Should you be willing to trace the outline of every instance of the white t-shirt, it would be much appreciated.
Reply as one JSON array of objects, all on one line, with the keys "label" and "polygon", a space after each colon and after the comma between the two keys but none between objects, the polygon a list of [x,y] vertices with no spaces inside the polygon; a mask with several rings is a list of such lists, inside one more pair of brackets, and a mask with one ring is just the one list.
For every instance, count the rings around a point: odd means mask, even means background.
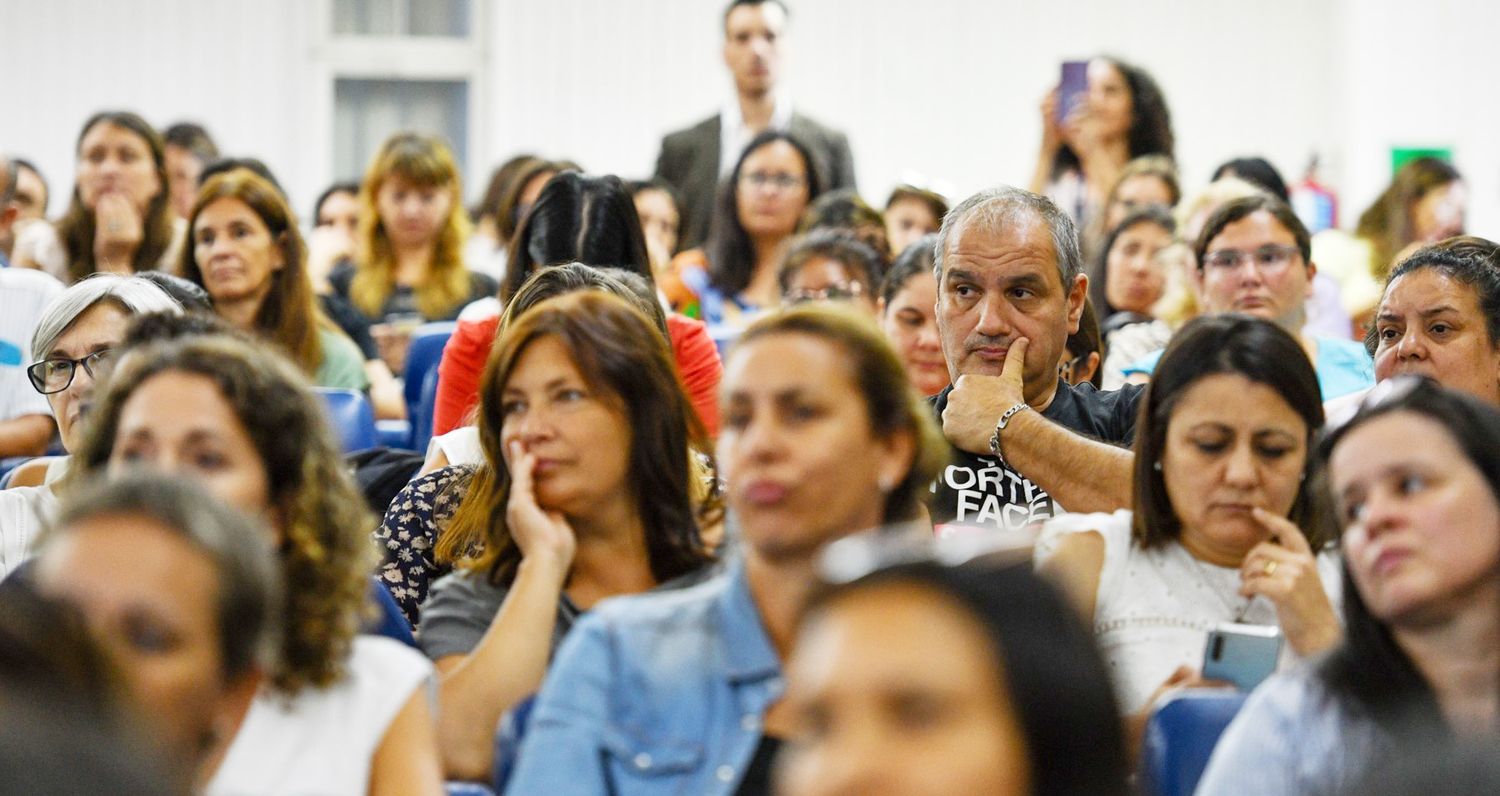
[{"label": "white t-shirt", "polygon": [[45,307],[65,289],[60,281],[40,271],[14,267],[0,269],[0,421],[13,419],[27,415],[52,415],[46,397],[34,390],[25,372],[32,361],[33,332]]},{"label": "white t-shirt", "polygon": [[32,547],[36,537],[42,528],[57,513],[58,501],[49,485],[18,487],[0,491],[0,581],[5,578],[32,555]]},{"label": "white t-shirt", "polygon": [[[1075,514],[1056,516],[1044,526],[1035,548],[1038,563],[1053,555],[1063,535],[1095,530],[1104,538],[1105,556],[1099,579],[1093,623],[1095,637],[1115,684],[1121,710],[1131,714],[1144,706],[1148,698],[1180,665],[1201,669],[1208,631],[1219,624],[1231,622],[1273,626],[1279,625],[1274,605],[1262,595],[1248,601],[1238,595],[1241,580],[1238,568],[1215,566],[1194,558],[1181,544],[1172,543],[1144,550],[1131,537],[1132,512],[1123,509],[1112,514]],[[1321,583],[1337,610],[1341,600],[1341,579],[1337,555],[1327,551],[1316,556]],[[1284,645],[1281,668],[1295,661],[1288,645]]]},{"label": "white t-shirt", "polygon": [[354,641],[347,676],[329,688],[305,689],[290,701],[265,688],[256,697],[225,758],[206,789],[208,796],[234,796],[308,794],[362,796],[368,792],[371,762],[392,721],[414,692],[432,682],[433,666],[419,652],[389,638],[359,635]]}]

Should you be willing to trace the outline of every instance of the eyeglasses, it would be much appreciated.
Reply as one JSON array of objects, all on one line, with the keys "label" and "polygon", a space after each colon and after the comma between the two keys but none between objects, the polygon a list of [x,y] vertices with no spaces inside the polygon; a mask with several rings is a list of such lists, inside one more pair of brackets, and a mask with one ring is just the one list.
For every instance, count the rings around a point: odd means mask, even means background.
[{"label": "eyeglasses", "polygon": [[1073,384],[1073,374],[1076,367],[1085,359],[1087,355],[1080,355],[1064,362],[1060,363],[1058,367],[1058,377],[1069,384]]},{"label": "eyeglasses", "polygon": [[1204,258],[1204,267],[1219,273],[1231,273],[1238,270],[1246,260],[1252,261],[1259,272],[1266,275],[1271,275],[1283,271],[1300,251],[1295,245],[1264,245],[1253,252],[1231,249],[1225,249],[1207,253]]},{"label": "eyeglasses", "polygon": [[53,394],[63,391],[71,385],[80,365],[91,378],[98,380],[107,375],[113,356],[113,350],[104,349],[78,359],[60,358],[51,358],[30,365],[26,371],[29,379],[35,390],[43,394]]},{"label": "eyeglasses", "polygon": [[788,291],[784,297],[784,302],[788,304],[796,304],[813,301],[837,301],[852,300],[865,294],[865,287],[857,281],[845,284],[835,284],[819,289],[803,289]]},{"label": "eyeglasses", "polygon": [[786,173],[749,172],[740,175],[739,181],[741,185],[759,189],[769,187],[781,191],[788,191],[801,186],[805,183],[804,178]]}]

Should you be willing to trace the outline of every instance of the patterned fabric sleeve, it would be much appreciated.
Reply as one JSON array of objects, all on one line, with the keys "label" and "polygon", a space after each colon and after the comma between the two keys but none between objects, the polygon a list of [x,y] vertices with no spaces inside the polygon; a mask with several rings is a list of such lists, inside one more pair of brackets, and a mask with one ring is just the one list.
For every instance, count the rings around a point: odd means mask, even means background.
[{"label": "patterned fabric sleeve", "polygon": [[435,563],[433,550],[438,535],[452,518],[474,473],[473,466],[452,466],[443,468],[415,479],[399,492],[387,510],[374,536],[383,553],[379,577],[414,628],[418,626],[421,605],[427,596],[429,585],[452,568]]}]

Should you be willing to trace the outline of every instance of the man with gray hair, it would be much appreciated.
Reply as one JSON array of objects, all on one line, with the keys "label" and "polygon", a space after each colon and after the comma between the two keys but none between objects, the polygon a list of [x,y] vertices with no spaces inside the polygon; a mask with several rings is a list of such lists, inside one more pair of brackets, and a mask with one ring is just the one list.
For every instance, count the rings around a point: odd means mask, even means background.
[{"label": "man with gray hair", "polygon": [[[63,285],[51,276],[37,270],[0,267],[0,458],[40,455],[45,452],[55,427],[46,400],[32,389],[25,373],[33,330],[44,306],[63,289]],[[13,200],[18,173],[13,161],[0,154],[0,232],[7,232],[17,213]]]},{"label": "man with gray hair", "polygon": [[[938,283],[937,322],[952,385],[932,400],[955,455],[934,486],[933,517],[934,523],[1023,529],[1064,510],[1113,510],[1128,491],[1130,452],[1117,446],[1131,442],[1141,387],[1132,385],[1116,392],[1100,392],[1088,384],[1072,386],[1057,375],[1066,353],[1066,338],[1078,329],[1089,284],[1081,269],[1077,230],[1069,217],[1045,197],[1006,186],[973,195],[946,215],[935,246],[935,276]],[[1123,474],[1125,490],[1114,482]]]}]

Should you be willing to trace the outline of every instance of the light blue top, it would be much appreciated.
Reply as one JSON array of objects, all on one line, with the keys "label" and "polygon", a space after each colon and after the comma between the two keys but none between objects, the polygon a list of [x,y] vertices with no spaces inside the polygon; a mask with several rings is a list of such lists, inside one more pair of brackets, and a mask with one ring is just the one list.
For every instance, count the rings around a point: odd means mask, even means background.
[{"label": "light blue top", "polygon": [[1197,796],[1216,796],[1254,792],[1258,796],[1307,796],[1348,793],[1393,746],[1385,733],[1372,720],[1329,692],[1313,668],[1305,667],[1272,677],[1253,693],[1219,741],[1196,790]]},{"label": "light blue top", "polygon": [[[1373,386],[1374,382],[1373,361],[1361,342],[1314,335],[1313,339],[1317,346],[1317,359],[1314,365],[1319,383],[1322,400],[1326,401]],[[1125,367],[1123,372],[1127,377],[1133,374],[1152,374],[1165,349],[1152,353]]]},{"label": "light blue top", "polygon": [[784,690],[780,667],[750,594],[743,563],[736,560],[723,574],[685,590],[623,597],[604,601],[576,624],[559,651],[537,700],[507,794],[570,794],[733,794],[753,757],[762,735],[762,715]]}]

